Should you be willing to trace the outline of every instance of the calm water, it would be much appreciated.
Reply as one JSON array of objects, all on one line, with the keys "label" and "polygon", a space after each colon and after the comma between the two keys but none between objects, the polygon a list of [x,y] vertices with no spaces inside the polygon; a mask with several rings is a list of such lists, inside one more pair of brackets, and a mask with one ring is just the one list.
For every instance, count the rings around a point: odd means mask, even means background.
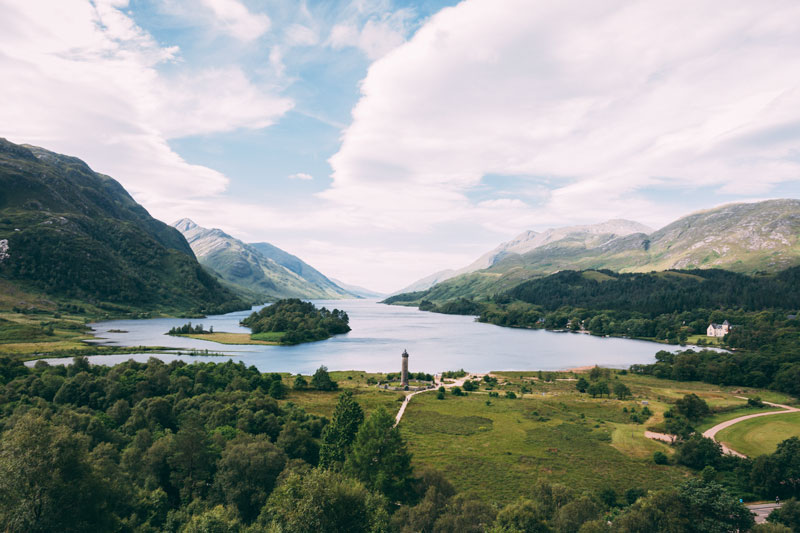
[{"label": "calm water", "polygon": [[[597,364],[616,367],[653,362],[655,353],[666,346],[650,342],[615,338],[600,338],[589,335],[506,328],[475,322],[473,317],[422,312],[414,308],[384,305],[370,300],[314,301],[319,306],[343,309],[349,314],[352,332],[324,341],[293,346],[234,346],[165,335],[170,328],[186,324],[186,319],[117,320],[92,325],[102,344],[125,346],[161,346],[173,348],[206,350],[225,353],[233,360],[256,366],[259,370],[310,373],[323,364],[332,370],[399,371],[401,353],[406,348],[410,355],[409,366],[412,371],[434,372],[463,368],[477,373],[495,370],[552,370]],[[166,354],[90,356],[91,363],[114,364],[131,359],[144,361],[153,356],[164,360],[183,359],[193,361],[223,361],[227,358]],[[238,322],[251,311],[243,311],[191,321],[221,332],[250,332]],[[115,333],[108,330],[122,330],[126,333]],[[65,362],[57,359],[50,362]]]}]

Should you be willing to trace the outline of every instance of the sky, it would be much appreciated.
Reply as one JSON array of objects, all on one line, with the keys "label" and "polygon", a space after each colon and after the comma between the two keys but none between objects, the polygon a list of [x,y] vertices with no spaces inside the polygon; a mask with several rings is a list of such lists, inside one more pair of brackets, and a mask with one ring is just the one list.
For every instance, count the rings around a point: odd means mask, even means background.
[{"label": "sky", "polygon": [[218,227],[247,242],[267,241],[303,259],[330,277],[389,293],[435,271],[461,267],[523,231],[625,218],[658,228],[690,212],[726,203],[800,195],[800,3],[791,0],[548,1],[532,0],[326,0],[0,0],[0,137],[83,158],[95,170],[114,177],[157,218],[169,223],[187,216],[204,227]]}]

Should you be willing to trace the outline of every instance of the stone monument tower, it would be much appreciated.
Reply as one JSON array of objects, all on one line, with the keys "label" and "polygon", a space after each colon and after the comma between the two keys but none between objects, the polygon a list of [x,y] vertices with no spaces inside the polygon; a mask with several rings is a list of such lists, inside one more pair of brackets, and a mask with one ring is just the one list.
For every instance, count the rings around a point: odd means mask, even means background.
[{"label": "stone monument tower", "polygon": [[408,362],[409,354],[405,349],[402,355],[401,380],[401,386],[404,387],[408,386]]}]

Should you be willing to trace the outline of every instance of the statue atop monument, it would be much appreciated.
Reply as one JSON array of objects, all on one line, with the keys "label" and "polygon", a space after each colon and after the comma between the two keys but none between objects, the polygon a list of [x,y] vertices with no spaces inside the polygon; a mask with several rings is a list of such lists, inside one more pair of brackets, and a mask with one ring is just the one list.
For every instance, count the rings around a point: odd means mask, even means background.
[{"label": "statue atop monument", "polygon": [[401,387],[407,387],[409,383],[408,380],[408,361],[409,355],[405,348],[402,354],[401,379]]}]

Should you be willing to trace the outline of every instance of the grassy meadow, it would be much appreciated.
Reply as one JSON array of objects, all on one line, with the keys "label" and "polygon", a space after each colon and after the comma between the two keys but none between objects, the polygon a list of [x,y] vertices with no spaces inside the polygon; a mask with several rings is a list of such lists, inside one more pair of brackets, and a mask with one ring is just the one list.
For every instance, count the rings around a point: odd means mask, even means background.
[{"label": "grassy meadow", "polygon": [[[498,384],[482,383],[479,390],[455,397],[449,390],[444,400],[437,400],[435,392],[420,393],[412,399],[400,424],[401,431],[412,453],[415,469],[433,468],[439,470],[463,492],[470,492],[487,500],[507,503],[525,495],[539,478],[565,484],[578,490],[596,491],[611,488],[621,499],[628,488],[653,489],[673,485],[694,474],[688,469],[677,465],[660,466],[652,461],[656,450],[672,456],[673,449],[665,443],[644,438],[644,430],[663,424],[663,412],[687,393],[695,393],[706,401],[716,412],[697,426],[708,427],[721,421],[761,410],[747,407],[747,401],[736,396],[754,396],[791,403],[794,399],[768,391],[733,387],[722,387],[696,382],[678,382],[615,372],[607,379],[612,386],[618,382],[626,383],[633,395],[632,399],[596,398],[576,392],[574,381],[583,374],[567,372],[535,372],[492,372]],[[349,371],[331,373],[341,390],[329,392],[291,390],[283,402],[292,402],[312,413],[330,417],[342,390],[351,390],[367,414],[382,406],[394,414],[399,408],[405,393],[380,390],[372,383],[386,378],[384,374]],[[793,434],[790,427],[774,430],[776,443]],[[653,414],[646,421],[641,414],[644,400]],[[286,375],[283,382],[291,388],[295,376]],[[506,398],[507,390],[516,393],[517,399]]]},{"label": "grassy meadow", "polygon": [[212,332],[214,333],[190,334],[184,334],[176,335],[190,338],[230,345],[278,345],[281,337],[284,333],[273,333],[275,332],[257,334],[253,335],[245,333]]},{"label": "grassy meadow", "polygon": [[719,432],[715,438],[732,448],[751,457],[775,452],[778,443],[792,436],[800,437],[800,412],[791,413],[754,418],[737,423]]}]

